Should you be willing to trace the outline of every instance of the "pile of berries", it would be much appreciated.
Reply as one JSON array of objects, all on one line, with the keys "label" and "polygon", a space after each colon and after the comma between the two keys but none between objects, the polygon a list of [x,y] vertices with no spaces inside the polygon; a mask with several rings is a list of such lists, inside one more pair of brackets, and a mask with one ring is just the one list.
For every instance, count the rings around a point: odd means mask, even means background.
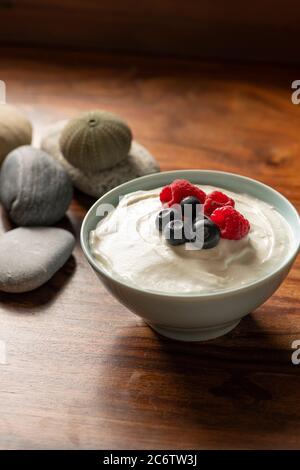
[{"label": "pile of berries", "polygon": [[[219,191],[214,191],[207,195],[199,188],[186,180],[177,180],[163,188],[160,194],[160,200],[167,207],[160,211],[156,219],[156,225],[159,231],[163,232],[167,241],[172,245],[179,245],[187,242],[191,242],[196,244],[198,248],[208,249],[216,246],[221,238],[232,240],[238,240],[247,235],[250,229],[249,221],[239,212],[234,208],[235,204],[234,200],[229,197],[225,194]],[[204,213],[200,212],[203,206]]]}]

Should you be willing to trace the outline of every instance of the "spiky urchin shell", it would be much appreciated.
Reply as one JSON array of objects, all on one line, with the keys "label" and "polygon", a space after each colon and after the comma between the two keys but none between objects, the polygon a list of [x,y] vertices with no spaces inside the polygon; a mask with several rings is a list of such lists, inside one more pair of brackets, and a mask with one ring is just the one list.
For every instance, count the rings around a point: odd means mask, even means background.
[{"label": "spiky urchin shell", "polygon": [[4,104],[0,104],[0,166],[7,155],[16,148],[23,145],[30,145],[32,138],[32,127],[30,121],[16,108],[10,105]]},{"label": "spiky urchin shell", "polygon": [[159,166],[156,160],[147,149],[137,142],[133,140],[127,159],[124,160],[111,169],[95,172],[87,172],[73,166],[66,160],[60,150],[59,143],[60,136],[66,124],[66,121],[59,121],[49,126],[44,136],[41,141],[41,148],[51,155],[66,169],[75,187],[90,196],[98,198],[108,191],[121,184],[132,179],[160,171]]},{"label": "spiky urchin shell", "polygon": [[97,110],[82,113],[75,118],[69,121],[63,131],[60,138],[60,149],[67,161],[77,168],[87,172],[100,171],[112,168],[127,158],[130,149],[132,138],[131,130],[123,120],[114,114],[105,111]]}]

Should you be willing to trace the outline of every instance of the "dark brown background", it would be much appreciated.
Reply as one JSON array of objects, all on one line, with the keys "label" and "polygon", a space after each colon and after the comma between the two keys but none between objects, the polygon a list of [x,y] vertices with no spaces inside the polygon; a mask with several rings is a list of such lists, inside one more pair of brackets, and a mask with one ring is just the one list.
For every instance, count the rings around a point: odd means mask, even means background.
[{"label": "dark brown background", "polygon": [[125,51],[180,55],[184,57],[191,56],[226,59],[275,61],[299,63],[299,42],[300,6],[298,0],[254,0],[250,1],[230,0],[113,0],[0,0],[0,44],[56,46],[65,46],[73,48],[91,48],[106,51]]}]

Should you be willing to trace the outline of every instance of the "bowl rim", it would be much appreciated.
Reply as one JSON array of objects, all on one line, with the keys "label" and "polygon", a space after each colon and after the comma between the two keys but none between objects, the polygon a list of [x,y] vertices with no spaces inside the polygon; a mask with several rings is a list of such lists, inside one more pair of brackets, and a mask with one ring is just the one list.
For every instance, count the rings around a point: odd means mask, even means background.
[{"label": "bowl rim", "polygon": [[[255,179],[237,173],[214,170],[186,169],[182,170],[175,170],[165,171],[158,173],[154,173],[133,179],[117,186],[104,194],[90,207],[83,220],[80,232],[80,241],[83,252],[88,261],[95,271],[100,273],[104,277],[120,286],[133,291],[147,295],[168,297],[181,299],[192,298],[198,298],[205,299],[213,297],[221,298],[244,292],[262,284],[276,276],[295,260],[300,248],[300,217],[298,212],[294,205],[284,196],[278,191],[274,189],[270,186]],[[155,290],[145,289],[126,282],[116,277],[100,267],[90,252],[89,248],[85,242],[85,234],[87,223],[94,210],[101,202],[105,198],[113,193],[121,190],[138,181],[146,181],[160,175],[164,175],[169,176],[174,175],[174,179],[180,175],[184,177],[186,173],[210,174],[231,176],[235,178],[261,186],[281,199],[287,204],[298,220],[299,228],[299,236],[294,248],[285,260],[274,270],[262,277],[243,286],[238,287],[217,292],[204,293],[198,292],[182,292],[178,293],[166,292]],[[285,219],[289,225],[289,222]]]}]

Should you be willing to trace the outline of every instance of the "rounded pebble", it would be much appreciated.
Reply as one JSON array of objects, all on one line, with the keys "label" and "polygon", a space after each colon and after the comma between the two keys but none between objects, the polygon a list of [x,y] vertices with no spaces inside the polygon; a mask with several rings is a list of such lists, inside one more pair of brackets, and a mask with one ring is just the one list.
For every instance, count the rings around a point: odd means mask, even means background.
[{"label": "rounded pebble", "polygon": [[22,146],[9,153],[2,166],[0,176],[0,200],[7,211],[11,219],[16,225],[23,226],[33,226],[52,225],[59,221],[64,215],[70,204],[73,193],[72,183],[66,171],[44,151],[30,146]]},{"label": "rounded pebble", "polygon": [[7,232],[0,237],[0,291],[18,293],[30,291],[39,287],[49,280],[65,263],[71,254],[75,244],[75,239],[71,233],[63,229],[46,227],[21,227]]},{"label": "rounded pebble", "polygon": [[32,139],[32,127],[30,121],[16,108],[10,105],[4,104],[0,104],[0,167],[7,154],[19,146],[30,144]]}]

